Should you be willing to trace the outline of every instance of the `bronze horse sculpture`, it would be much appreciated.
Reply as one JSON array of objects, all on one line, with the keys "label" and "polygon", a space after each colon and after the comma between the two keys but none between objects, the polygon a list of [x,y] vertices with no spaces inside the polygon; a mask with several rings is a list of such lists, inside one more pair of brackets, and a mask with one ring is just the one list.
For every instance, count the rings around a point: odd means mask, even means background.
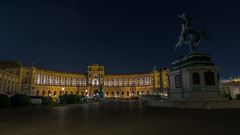
[{"label": "bronze horse sculpture", "polygon": [[199,30],[193,27],[192,22],[193,22],[193,18],[192,18],[188,16],[184,13],[181,15],[177,17],[183,18],[185,22],[186,23],[182,24],[182,28],[178,43],[176,45],[174,51],[179,47],[181,47],[183,45],[187,45],[191,48],[190,53],[194,53],[196,50],[196,49],[200,42],[202,38],[208,39],[207,33],[203,30]]}]

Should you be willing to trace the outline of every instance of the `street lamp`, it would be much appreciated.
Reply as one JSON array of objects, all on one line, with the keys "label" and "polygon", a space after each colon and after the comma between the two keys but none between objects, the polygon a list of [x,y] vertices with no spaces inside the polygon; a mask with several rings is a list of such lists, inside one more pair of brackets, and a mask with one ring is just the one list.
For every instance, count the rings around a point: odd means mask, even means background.
[{"label": "street lamp", "polygon": [[65,88],[63,87],[62,86],[61,93],[59,94],[64,94],[64,92]]},{"label": "street lamp", "polygon": [[85,92],[87,97],[88,97],[88,90],[86,88]]}]

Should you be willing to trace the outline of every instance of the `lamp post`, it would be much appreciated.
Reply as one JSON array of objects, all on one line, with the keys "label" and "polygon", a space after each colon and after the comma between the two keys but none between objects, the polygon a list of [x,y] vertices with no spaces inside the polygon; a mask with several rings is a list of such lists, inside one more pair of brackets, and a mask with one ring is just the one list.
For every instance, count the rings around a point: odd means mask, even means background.
[{"label": "lamp post", "polygon": [[61,90],[64,95],[64,92],[65,88],[63,86]]},{"label": "lamp post", "polygon": [[88,98],[88,90],[86,88],[85,93],[87,94],[85,94]]}]

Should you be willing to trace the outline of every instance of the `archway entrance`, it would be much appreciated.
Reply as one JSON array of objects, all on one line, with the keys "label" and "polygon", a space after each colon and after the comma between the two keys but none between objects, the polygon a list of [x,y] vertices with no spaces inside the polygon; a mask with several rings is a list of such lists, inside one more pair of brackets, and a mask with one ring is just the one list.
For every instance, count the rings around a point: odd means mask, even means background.
[{"label": "archway entrance", "polygon": [[112,90],[111,95],[112,99],[115,95],[115,94]]},{"label": "archway entrance", "polygon": [[94,96],[94,97],[99,95],[99,91],[98,90],[94,90],[94,94],[93,92]]}]

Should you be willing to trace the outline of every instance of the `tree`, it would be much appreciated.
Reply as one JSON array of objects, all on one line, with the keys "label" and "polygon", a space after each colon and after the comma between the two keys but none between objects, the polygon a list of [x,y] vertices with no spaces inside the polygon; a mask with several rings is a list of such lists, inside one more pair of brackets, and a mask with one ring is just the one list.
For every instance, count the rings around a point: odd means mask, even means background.
[{"label": "tree", "polygon": [[233,100],[232,99],[231,95],[227,93],[223,93],[223,96],[228,98],[229,100]]},{"label": "tree", "polygon": [[42,97],[42,105],[50,105],[54,102],[53,101],[52,97]]},{"label": "tree", "polygon": [[30,99],[31,101],[30,97],[24,94],[14,94],[16,95],[12,96],[10,102],[11,100],[11,106],[23,106],[31,104],[30,103]]},{"label": "tree", "polygon": [[10,106],[10,98],[6,95],[0,94],[0,108],[5,108]]},{"label": "tree", "polygon": [[240,100],[240,94],[237,94],[236,97],[237,100]]},{"label": "tree", "polygon": [[61,96],[59,96],[60,102],[62,104],[72,104],[80,102],[80,96],[75,94],[71,94],[67,95],[69,94],[65,94]]}]

